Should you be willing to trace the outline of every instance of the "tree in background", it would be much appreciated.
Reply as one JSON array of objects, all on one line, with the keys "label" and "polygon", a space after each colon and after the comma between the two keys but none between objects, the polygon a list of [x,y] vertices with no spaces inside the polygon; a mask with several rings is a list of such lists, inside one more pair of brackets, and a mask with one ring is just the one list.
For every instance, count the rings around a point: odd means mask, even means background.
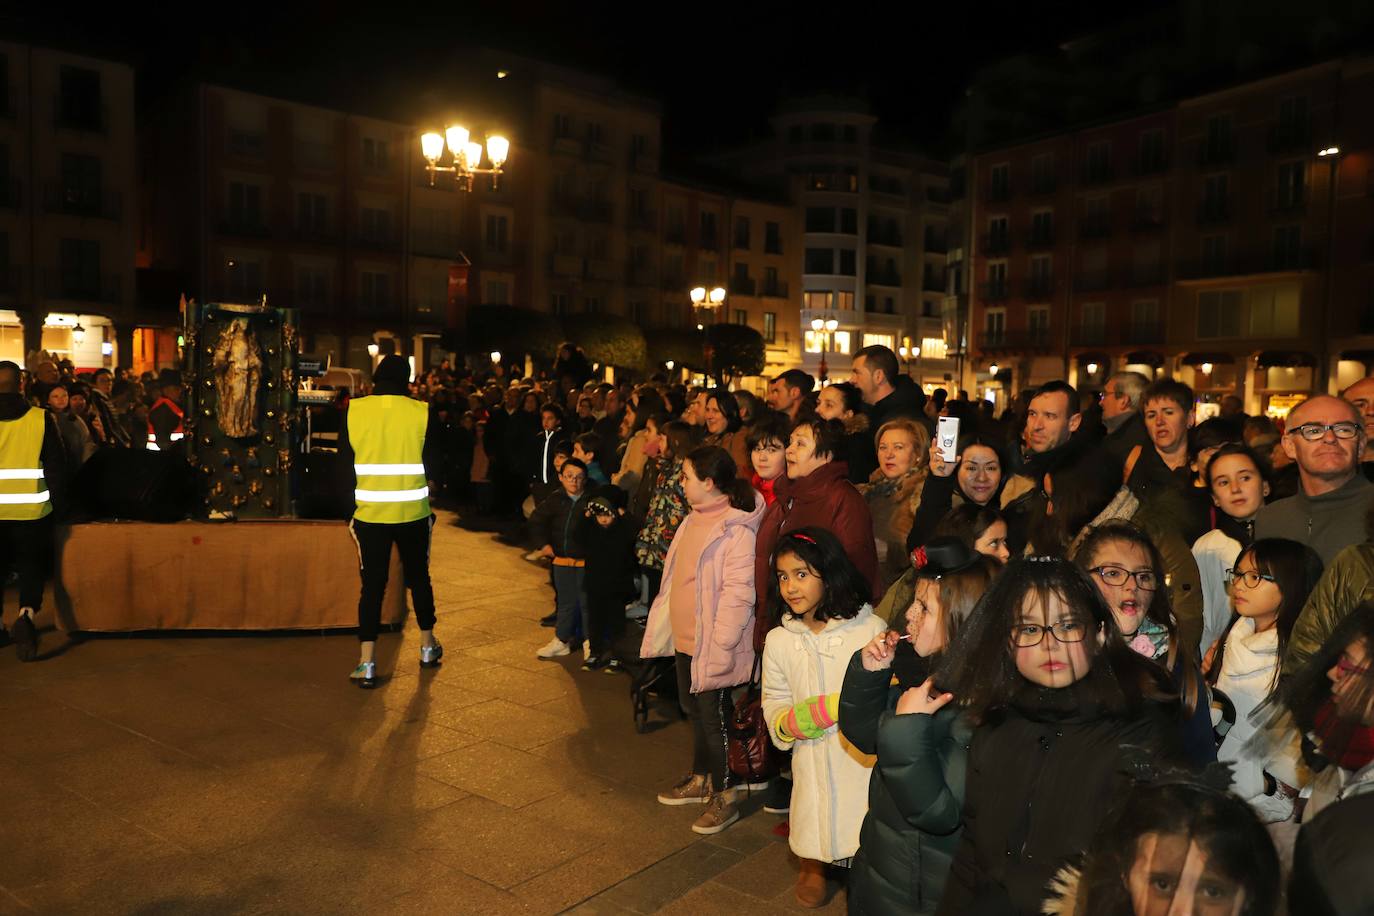
[{"label": "tree in background", "polygon": [[613,315],[582,314],[565,317],[563,324],[565,340],[581,348],[591,362],[639,372],[646,366],[646,339],[639,326],[625,318]]},{"label": "tree in background", "polygon": [[748,325],[728,323],[708,324],[705,334],[705,345],[709,350],[709,370],[721,386],[728,386],[733,379],[743,376],[761,375],[765,366],[765,342],[760,332]]}]

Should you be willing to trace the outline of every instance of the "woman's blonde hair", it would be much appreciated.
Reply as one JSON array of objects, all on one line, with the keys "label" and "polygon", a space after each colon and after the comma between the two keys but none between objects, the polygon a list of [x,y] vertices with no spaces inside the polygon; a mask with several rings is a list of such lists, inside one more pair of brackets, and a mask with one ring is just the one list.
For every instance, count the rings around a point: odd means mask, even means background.
[{"label": "woman's blonde hair", "polygon": [[930,435],[925,426],[907,418],[901,417],[888,421],[879,428],[874,437],[874,445],[876,449],[885,434],[891,431],[907,432],[913,438],[915,457],[913,467],[918,469],[926,466],[929,458]]}]

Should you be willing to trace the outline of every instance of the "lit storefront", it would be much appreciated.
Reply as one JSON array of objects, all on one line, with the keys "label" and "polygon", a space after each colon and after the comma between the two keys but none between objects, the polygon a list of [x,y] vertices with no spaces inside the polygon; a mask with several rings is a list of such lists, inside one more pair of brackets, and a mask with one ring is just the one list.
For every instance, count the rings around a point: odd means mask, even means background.
[{"label": "lit storefront", "polygon": [[1195,351],[1181,356],[1179,371],[1175,377],[1192,387],[1195,395],[1195,419],[1200,422],[1220,414],[1220,402],[1224,397],[1240,394],[1242,389],[1239,365],[1234,355],[1223,351]]},{"label": "lit storefront", "polygon": [[1298,404],[1310,397],[1314,390],[1316,360],[1312,353],[1301,351],[1262,351],[1256,356],[1253,374],[1255,398],[1259,412],[1276,419],[1283,419]]}]

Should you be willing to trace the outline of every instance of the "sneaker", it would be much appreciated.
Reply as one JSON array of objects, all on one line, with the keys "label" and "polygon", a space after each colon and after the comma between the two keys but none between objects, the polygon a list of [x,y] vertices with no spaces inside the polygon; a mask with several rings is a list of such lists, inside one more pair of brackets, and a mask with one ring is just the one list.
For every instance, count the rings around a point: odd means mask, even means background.
[{"label": "sneaker", "polygon": [[790,799],[792,791],[792,781],[785,777],[779,776],[772,780],[773,784],[763,808],[765,812],[773,814],[788,814],[790,810]]},{"label": "sneaker", "polygon": [[440,666],[443,653],[443,647],[436,639],[434,644],[428,647],[420,646],[420,666],[423,668],[432,668]]},{"label": "sneaker", "polygon": [[708,803],[711,798],[708,777],[694,774],[688,776],[666,792],[658,793],[657,800],[662,804],[669,806],[682,806]]},{"label": "sneaker", "polygon": [[11,637],[16,649],[16,654],[19,661],[24,662],[32,661],[37,655],[38,634],[30,616],[22,613],[12,626]]},{"label": "sneaker", "polygon": [[580,668],[585,671],[594,671],[603,669],[609,663],[609,659],[605,656],[587,656]]},{"label": "sneaker", "polygon": [[625,672],[625,666],[618,658],[612,657],[607,660],[605,665],[601,671],[605,674],[612,675]]},{"label": "sneaker", "polygon": [[360,663],[352,672],[349,677],[351,681],[361,688],[370,689],[377,686],[375,661],[366,663]]},{"label": "sneaker", "polygon": [[728,800],[725,793],[717,793],[712,795],[705,810],[693,824],[691,828],[695,833],[703,835],[714,835],[724,830],[739,819],[739,812],[735,805]]},{"label": "sneaker", "polygon": [[543,659],[551,659],[570,655],[572,650],[568,644],[555,637],[537,652],[537,657]]}]

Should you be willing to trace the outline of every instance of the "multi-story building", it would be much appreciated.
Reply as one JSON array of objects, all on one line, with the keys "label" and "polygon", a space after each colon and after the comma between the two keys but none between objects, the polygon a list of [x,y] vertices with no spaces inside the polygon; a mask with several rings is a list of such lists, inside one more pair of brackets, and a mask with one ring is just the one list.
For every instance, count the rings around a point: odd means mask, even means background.
[{"label": "multi-story building", "polygon": [[[1342,211],[1355,233],[1374,231],[1361,198],[1370,138],[1340,114],[1348,98],[1365,90],[1365,64],[1334,61],[1187,100],[1159,109],[976,154],[970,158],[972,233],[970,312],[972,355],[964,375],[969,384],[997,397],[1060,376],[1090,391],[1120,368],[1176,377],[1193,385],[1204,405],[1232,392],[1244,397],[1247,410],[1279,416],[1309,392],[1338,388],[1366,370],[1358,316],[1369,294],[1368,250],[1334,230]],[[1337,173],[1354,185],[1338,196]],[[1339,145],[1339,155],[1320,152]]]},{"label": "multi-story building", "polygon": [[[830,374],[847,376],[850,359],[863,345],[882,344],[910,356],[909,366],[928,388],[950,384],[954,366],[943,322],[948,201],[947,170],[943,164],[878,143],[873,135],[877,120],[862,104],[834,98],[816,98],[791,103],[772,119],[773,139],[720,158],[721,163],[754,180],[767,183],[793,203],[802,263],[799,288],[792,291],[794,305],[800,305],[801,368],[820,376],[823,363]],[[833,320],[833,332],[824,326]]]},{"label": "multi-story building", "polygon": [[0,357],[23,365],[26,353],[42,348],[85,369],[132,364],[145,341],[138,327],[145,316],[137,309],[133,276],[136,215],[134,88],[132,69],[124,63],[0,41]]},{"label": "multi-story building", "polygon": [[144,224],[138,257],[152,288],[166,288],[168,278],[179,280],[187,296],[206,301],[257,301],[266,294],[269,303],[300,309],[304,348],[345,365],[367,365],[369,344],[404,353],[411,348],[403,340],[434,324],[432,311],[409,310],[408,183],[418,134],[409,126],[200,83],[179,94],[144,119]]}]

